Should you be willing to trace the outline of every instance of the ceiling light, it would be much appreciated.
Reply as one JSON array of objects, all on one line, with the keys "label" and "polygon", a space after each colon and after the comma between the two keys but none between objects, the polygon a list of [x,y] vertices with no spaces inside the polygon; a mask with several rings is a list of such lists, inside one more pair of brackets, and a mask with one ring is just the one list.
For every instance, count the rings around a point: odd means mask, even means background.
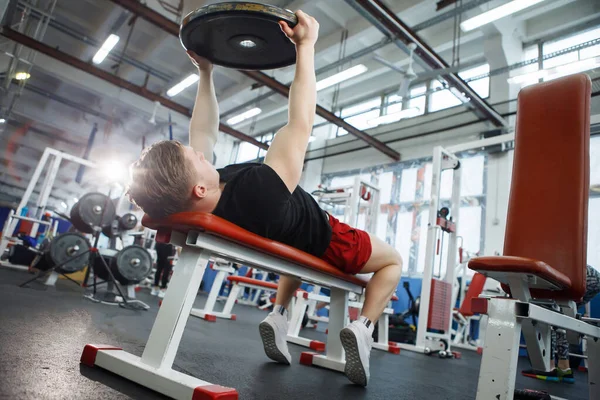
[{"label": "ceiling light", "polygon": [[529,81],[538,80],[547,76],[548,76],[548,71],[546,70],[537,70],[539,71],[535,71],[515,76],[508,79],[507,78],[508,83],[513,84],[521,84]]},{"label": "ceiling light", "polygon": [[115,160],[110,160],[102,164],[101,169],[105,179],[115,183],[126,180],[128,177],[128,168],[120,162]]},{"label": "ceiling light", "polygon": [[73,200],[76,204],[79,200],[79,199],[75,197],[74,199],[73,197]]},{"label": "ceiling light", "polygon": [[253,117],[260,114],[263,111],[259,108],[254,108],[231,118],[227,120],[227,124],[230,125],[234,125],[239,123],[245,120]]},{"label": "ceiling light", "polygon": [[116,45],[120,41],[120,37],[114,34],[110,34],[109,36],[95,55],[92,60],[94,64],[101,64],[110,52]]},{"label": "ceiling light", "polygon": [[591,58],[555,67],[553,72],[557,74],[566,75],[582,72],[595,68],[600,66],[600,57]]},{"label": "ceiling light", "polygon": [[406,109],[399,112],[394,113],[385,115],[372,119],[367,122],[369,126],[374,127],[379,125],[392,123],[400,120],[404,118],[408,118],[416,116],[421,114],[420,108],[416,107]]},{"label": "ceiling light", "polygon": [[63,200],[60,204],[63,209],[67,209],[67,205]]},{"label": "ceiling light", "polygon": [[355,66],[336,74],[317,82],[316,87],[317,91],[319,91],[347,80],[357,76],[366,72],[368,69],[364,64],[360,64]]},{"label": "ceiling light", "polygon": [[15,75],[15,79],[21,81],[29,79],[31,75],[27,72],[17,72]]},{"label": "ceiling light", "polygon": [[173,97],[180,93],[187,88],[195,83],[199,80],[199,75],[197,74],[192,74],[176,85],[167,91],[167,96],[172,97]]},{"label": "ceiling light", "polygon": [[544,1],[545,0],[515,0],[490,10],[467,20],[461,23],[460,26],[463,31],[467,32],[489,23],[510,15]]},{"label": "ceiling light", "polygon": [[6,123],[6,119],[2,118],[0,118],[0,124],[2,124]]},{"label": "ceiling light", "polygon": [[509,83],[521,84],[544,78],[547,79],[552,79],[576,73],[587,71],[595,68],[600,67],[600,56],[591,58],[566,64],[547,69],[544,69],[515,76],[508,79]]}]

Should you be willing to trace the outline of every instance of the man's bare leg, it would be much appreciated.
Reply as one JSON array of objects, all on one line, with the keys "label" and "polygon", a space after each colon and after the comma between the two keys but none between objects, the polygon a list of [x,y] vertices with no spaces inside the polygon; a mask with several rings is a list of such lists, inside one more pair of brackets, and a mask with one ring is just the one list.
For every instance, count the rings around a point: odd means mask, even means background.
[{"label": "man's bare leg", "polygon": [[289,304],[296,291],[301,285],[301,280],[294,277],[290,277],[281,275],[278,284],[275,306],[280,306],[286,309],[288,309]]},{"label": "man's bare leg", "polygon": [[352,382],[366,387],[370,376],[369,359],[373,340],[372,338],[374,326],[382,313],[399,283],[402,270],[402,261],[400,256],[393,247],[374,236],[370,235],[372,250],[371,256],[360,273],[374,273],[367,286],[365,293],[365,299],[360,319],[353,322],[340,332],[340,338],[346,354],[345,374]]}]

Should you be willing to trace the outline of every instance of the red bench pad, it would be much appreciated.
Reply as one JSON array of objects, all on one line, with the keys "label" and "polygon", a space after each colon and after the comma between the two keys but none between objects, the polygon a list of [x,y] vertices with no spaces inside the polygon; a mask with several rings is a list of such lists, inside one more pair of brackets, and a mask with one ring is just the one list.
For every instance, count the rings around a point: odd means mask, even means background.
[{"label": "red bench pad", "polygon": [[[479,257],[471,259],[468,265],[470,269],[483,273],[487,272],[504,273],[518,273],[534,275],[550,282],[564,289],[569,289],[572,285],[571,280],[564,274],[541,261],[527,258],[511,256],[489,256],[487,257]],[[493,278],[505,284],[508,284],[508,280],[504,281],[496,275]]]},{"label": "red bench pad", "polygon": [[229,276],[227,279],[232,282],[243,283],[254,285],[277,290],[278,288],[278,284],[271,282],[264,281],[256,279],[240,276]]},{"label": "red bench pad", "polygon": [[369,279],[346,274],[320,259],[290,246],[260,236],[250,232],[228,221],[209,213],[189,212],[184,212],[171,215],[165,219],[155,220],[146,215],[142,218],[142,224],[147,227],[158,231],[157,237],[162,236],[168,236],[171,231],[186,233],[190,231],[200,231],[235,242],[240,244],[289,261],[363,287],[367,285]]}]

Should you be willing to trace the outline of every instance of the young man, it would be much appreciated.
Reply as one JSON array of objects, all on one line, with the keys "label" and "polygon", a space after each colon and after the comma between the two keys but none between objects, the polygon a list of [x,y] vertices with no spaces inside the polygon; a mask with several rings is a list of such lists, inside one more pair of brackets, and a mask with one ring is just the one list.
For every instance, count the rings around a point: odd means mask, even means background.
[{"label": "young man", "polygon": [[[366,386],[369,379],[369,361],[374,323],[378,319],[398,284],[401,273],[401,258],[393,248],[375,237],[340,222],[320,209],[315,200],[299,186],[306,151],[313,125],[316,108],[316,81],[314,65],[314,46],[318,36],[319,25],[315,19],[298,10],[298,24],[292,29],[284,22],[280,23],[282,30],[296,46],[297,56],[296,70],[289,97],[289,122],[276,135],[266,155],[264,164],[238,164],[216,170],[210,162],[218,133],[219,115],[212,79],[212,66],[202,58],[190,53],[190,57],[199,70],[200,78],[197,97],[190,126],[190,146],[186,147],[175,141],[160,141],[144,151],[140,158],[132,167],[132,183],[129,191],[131,199],[153,218],[160,218],[176,212],[193,211],[212,213],[256,234],[284,243],[321,258],[346,273],[374,273],[367,287],[364,305],[360,319],[348,325],[340,334],[346,354],[346,374],[352,382]],[[274,309],[260,325],[260,333],[267,357],[284,364],[291,364],[291,358],[286,341],[288,304],[301,282],[297,278],[281,276]]]}]

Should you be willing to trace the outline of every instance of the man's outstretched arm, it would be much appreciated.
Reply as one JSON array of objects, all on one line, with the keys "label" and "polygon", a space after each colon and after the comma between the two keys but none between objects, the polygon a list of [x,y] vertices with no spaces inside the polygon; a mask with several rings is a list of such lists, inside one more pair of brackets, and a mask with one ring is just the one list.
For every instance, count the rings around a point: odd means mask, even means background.
[{"label": "man's outstretched arm", "polygon": [[212,160],[214,147],[218,139],[219,129],[219,109],[215,91],[212,73],[213,67],[209,61],[197,55],[192,52],[188,52],[189,57],[198,69],[199,76],[199,80],[196,98],[189,129],[189,144],[194,150],[202,152],[207,160]]},{"label": "man's outstretched arm", "polygon": [[300,180],[306,151],[314,123],[316,108],[316,80],[314,62],[315,45],[318,35],[319,25],[315,19],[299,10],[297,13],[298,23],[293,30],[284,22],[280,23],[282,30],[296,45],[297,59],[295,75],[289,94],[289,113],[287,125],[280,129],[276,135],[265,157],[265,164],[269,165],[281,178],[290,192],[294,191]]}]

